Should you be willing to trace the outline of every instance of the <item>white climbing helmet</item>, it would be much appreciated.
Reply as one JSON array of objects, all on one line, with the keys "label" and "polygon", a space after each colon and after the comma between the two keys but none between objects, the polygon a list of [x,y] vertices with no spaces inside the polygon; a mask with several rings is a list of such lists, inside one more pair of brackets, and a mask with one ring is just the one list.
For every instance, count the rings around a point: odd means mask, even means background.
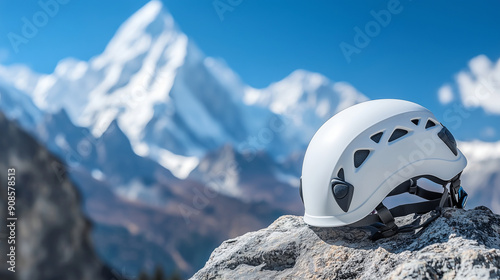
[{"label": "white climbing helmet", "polygon": [[[305,208],[304,221],[309,225],[323,227],[334,227],[347,225],[358,226],[366,226],[378,223],[377,230],[379,237],[387,237],[399,231],[392,218],[413,213],[425,213],[446,206],[455,206],[461,208],[465,206],[467,195],[460,185],[460,175],[467,163],[466,158],[457,147],[454,137],[444,126],[440,124],[429,110],[417,104],[402,100],[385,99],[364,102],[345,109],[328,120],[315,134],[308,146],[303,163],[300,192]],[[403,205],[388,210],[381,202],[388,196],[404,193],[409,192],[430,201]],[[432,192],[416,185],[417,179],[424,177],[443,185],[444,193]],[[449,193],[447,186],[450,182]]]}]

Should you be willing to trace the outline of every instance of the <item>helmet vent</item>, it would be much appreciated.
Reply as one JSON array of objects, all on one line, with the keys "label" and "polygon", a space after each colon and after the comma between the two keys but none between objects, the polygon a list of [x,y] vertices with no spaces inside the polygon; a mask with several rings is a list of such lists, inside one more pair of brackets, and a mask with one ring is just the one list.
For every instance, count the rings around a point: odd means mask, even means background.
[{"label": "helmet vent", "polygon": [[419,125],[420,119],[416,118],[417,119],[412,119],[411,122],[417,126]]},{"label": "helmet vent", "polygon": [[374,141],[375,143],[379,143],[381,138],[383,134],[383,132],[379,132],[375,134],[370,137],[370,139]]},{"label": "helmet vent", "polygon": [[370,154],[370,150],[357,150],[354,154],[354,164],[355,168],[359,168],[363,163],[369,155]]},{"label": "helmet vent", "polygon": [[338,172],[337,177],[342,180],[345,180],[344,170],[342,167]]},{"label": "helmet vent", "polygon": [[388,142],[392,142],[408,134],[408,131],[403,129],[398,128],[397,130],[396,128],[390,137],[388,141]]},{"label": "helmet vent", "polygon": [[426,129],[436,126],[436,123],[429,119],[426,124],[425,129]]}]

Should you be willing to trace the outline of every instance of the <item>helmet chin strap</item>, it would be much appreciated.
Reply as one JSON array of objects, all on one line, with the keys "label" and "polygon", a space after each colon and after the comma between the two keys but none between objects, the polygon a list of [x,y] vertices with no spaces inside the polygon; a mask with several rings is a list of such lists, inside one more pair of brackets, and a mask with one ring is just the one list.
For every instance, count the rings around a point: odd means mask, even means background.
[{"label": "helmet chin strap", "polygon": [[[356,227],[367,227],[372,233],[371,239],[375,240],[392,236],[400,232],[410,232],[420,228],[424,228],[441,215],[442,207],[451,207],[464,208],[467,198],[467,194],[460,185],[460,173],[449,181],[450,185],[450,192],[447,187],[448,182],[437,179],[443,184],[444,189],[443,193],[426,190],[417,185],[417,179],[425,176],[416,177],[404,182],[395,188],[388,196],[392,196],[404,193],[408,193],[416,195],[429,201],[427,201],[409,204],[405,204],[389,209],[381,203],[376,207],[376,212],[367,216],[361,220],[349,226]],[[423,214],[431,211],[432,216],[420,225],[418,219],[412,224],[399,227],[395,224],[394,218],[405,216],[412,213]],[[435,178],[428,178],[434,181]]]}]

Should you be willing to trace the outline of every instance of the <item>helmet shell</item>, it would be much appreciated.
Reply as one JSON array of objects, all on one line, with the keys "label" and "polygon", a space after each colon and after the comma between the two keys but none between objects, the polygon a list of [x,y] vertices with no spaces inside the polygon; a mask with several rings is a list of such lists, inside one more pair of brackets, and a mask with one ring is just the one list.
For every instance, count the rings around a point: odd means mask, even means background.
[{"label": "helmet shell", "polygon": [[[384,99],[364,102],[345,109],[328,120],[314,135],[306,151],[302,171],[302,192],[305,209],[304,221],[310,225],[324,227],[342,226],[357,222],[372,212],[395,187],[411,178],[429,175],[448,182],[463,170],[467,164],[466,157],[457,149],[456,155],[437,134],[444,128],[429,110],[417,104],[402,100]],[[343,180],[353,186],[352,198],[347,211],[344,211],[334,197],[331,180],[338,179],[342,168]]]}]

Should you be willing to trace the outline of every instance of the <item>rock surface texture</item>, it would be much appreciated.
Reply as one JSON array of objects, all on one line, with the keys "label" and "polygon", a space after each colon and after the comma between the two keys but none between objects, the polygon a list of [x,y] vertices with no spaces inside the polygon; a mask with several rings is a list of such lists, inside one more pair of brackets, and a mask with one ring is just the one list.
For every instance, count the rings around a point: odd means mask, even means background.
[{"label": "rock surface texture", "polygon": [[[427,227],[415,233],[401,233],[389,238],[373,241],[369,240],[369,233],[361,229],[344,227],[340,228],[321,228],[309,227],[299,216],[282,216],[267,228],[223,242],[212,254],[205,266],[194,275],[192,279],[500,279],[500,216],[492,213],[487,207],[478,207],[472,210],[445,209],[442,215]],[[424,223],[429,214],[419,217],[411,215],[396,220],[398,224],[407,224],[417,219]]]}]

